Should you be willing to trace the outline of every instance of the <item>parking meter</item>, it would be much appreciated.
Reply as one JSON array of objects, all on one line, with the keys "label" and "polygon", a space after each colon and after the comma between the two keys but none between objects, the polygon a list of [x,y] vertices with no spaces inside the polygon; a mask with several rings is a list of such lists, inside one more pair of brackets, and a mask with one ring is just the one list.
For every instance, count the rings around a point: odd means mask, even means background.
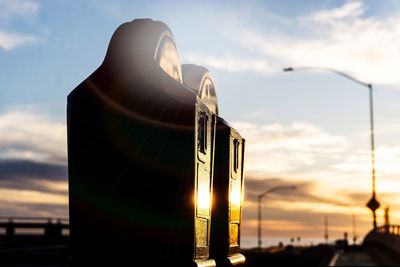
[{"label": "parking meter", "polygon": [[210,258],[209,251],[212,185],[213,172],[215,120],[211,111],[199,96],[182,83],[181,65],[172,33],[164,23],[147,19],[139,19],[121,25],[113,34],[103,64],[69,94],[67,108],[70,233],[71,266],[135,266],[140,262],[144,266],[215,266],[215,261]]},{"label": "parking meter", "polygon": [[238,132],[225,121],[218,116],[217,123],[214,172],[213,197],[213,203],[210,252],[212,257],[217,260],[217,266],[244,266],[245,258],[240,252],[240,228],[242,219],[244,174],[244,155],[245,141]]},{"label": "parking meter", "polygon": [[244,162],[244,145],[245,141],[235,129],[231,127],[228,123],[218,116],[218,105],[213,78],[206,68],[192,64],[184,64],[182,67],[183,83],[199,95],[213,113],[217,123],[215,143],[215,150],[213,188],[213,204],[211,222],[211,234],[210,249],[211,257],[217,261],[217,266],[239,266],[243,265],[245,261],[245,257],[239,253],[240,243],[240,229],[242,209],[243,184],[244,174],[243,170]]},{"label": "parking meter", "polygon": [[[209,170],[212,177],[214,170],[214,161],[215,139],[216,122],[218,110],[218,105],[215,90],[213,78],[206,68],[192,64],[184,64],[182,67],[182,71],[183,83],[200,98],[200,101],[205,104],[205,105],[210,112],[204,120],[200,115],[200,120],[198,123],[199,149],[197,154],[198,166],[202,167],[200,166],[206,166],[206,170]],[[210,203],[205,203],[207,207],[207,211],[199,208],[196,214],[199,218],[195,219],[201,223],[206,219],[208,224],[203,226],[207,229],[207,246],[202,250],[208,254],[209,254],[210,240],[210,234],[212,223],[211,217],[212,195],[204,197],[202,192],[212,192],[207,188],[213,188],[213,180],[208,180],[202,181],[203,185],[199,185],[197,189],[198,195],[197,194],[198,207],[202,205],[202,199],[211,199]],[[202,133],[201,127],[206,122],[211,124],[208,128],[210,132],[207,138]],[[203,152],[203,143],[207,145],[208,152]],[[210,164],[204,165],[204,162],[210,162]]]}]

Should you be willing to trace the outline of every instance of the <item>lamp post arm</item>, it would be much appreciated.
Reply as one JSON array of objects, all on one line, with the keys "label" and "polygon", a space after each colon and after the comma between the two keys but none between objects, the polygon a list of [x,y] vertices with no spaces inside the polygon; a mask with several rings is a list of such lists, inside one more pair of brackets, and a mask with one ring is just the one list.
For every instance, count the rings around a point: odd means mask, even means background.
[{"label": "lamp post arm", "polygon": [[267,194],[272,192],[284,189],[293,189],[293,190],[297,188],[294,186],[278,186],[280,187],[275,187],[270,189],[266,191],[261,194],[258,195],[258,199],[260,200],[262,198]]},{"label": "lamp post arm", "polygon": [[331,72],[335,73],[339,75],[369,88],[372,88],[372,84],[366,83],[359,80],[354,77],[353,77],[348,74],[334,69],[321,67],[297,67],[295,68],[290,67],[282,69],[286,72],[291,71],[311,70],[319,70]]}]

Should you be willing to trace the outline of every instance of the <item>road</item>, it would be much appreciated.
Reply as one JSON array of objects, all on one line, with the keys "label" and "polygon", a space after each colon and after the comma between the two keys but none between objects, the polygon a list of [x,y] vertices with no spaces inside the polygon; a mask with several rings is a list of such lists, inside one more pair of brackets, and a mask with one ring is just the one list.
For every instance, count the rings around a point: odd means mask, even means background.
[{"label": "road", "polygon": [[337,253],[329,265],[330,266],[379,266],[373,259],[369,254],[364,251],[352,251],[346,252],[340,251],[342,252]]}]

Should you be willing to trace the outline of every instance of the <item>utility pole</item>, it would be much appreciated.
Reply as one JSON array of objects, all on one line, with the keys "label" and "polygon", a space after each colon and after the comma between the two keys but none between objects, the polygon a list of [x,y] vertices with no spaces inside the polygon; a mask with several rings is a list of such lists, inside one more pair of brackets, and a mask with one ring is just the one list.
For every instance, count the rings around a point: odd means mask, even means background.
[{"label": "utility pole", "polygon": [[352,215],[352,220],[353,236],[353,244],[355,245],[357,240],[356,229],[356,220],[354,212]]},{"label": "utility pole", "polygon": [[325,232],[324,236],[325,238],[325,243],[328,244],[328,240],[329,236],[328,231],[328,216],[326,215],[324,216]]}]

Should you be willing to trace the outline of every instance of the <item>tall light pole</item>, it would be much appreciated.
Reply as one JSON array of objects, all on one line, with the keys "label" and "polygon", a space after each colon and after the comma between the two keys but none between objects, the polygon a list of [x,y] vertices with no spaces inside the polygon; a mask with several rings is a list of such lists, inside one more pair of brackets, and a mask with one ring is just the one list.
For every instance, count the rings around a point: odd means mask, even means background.
[{"label": "tall light pole", "polygon": [[324,232],[325,243],[328,244],[329,233],[328,228],[328,217],[326,214],[324,217],[324,222],[325,230],[324,228],[325,232],[324,230],[325,234]]},{"label": "tall light pole", "polygon": [[288,189],[292,189],[293,190],[297,188],[294,186],[279,186],[270,189],[257,196],[258,200],[258,249],[259,253],[261,251],[262,243],[262,218],[261,220],[262,214],[262,208],[261,203],[262,205],[262,199],[266,194],[280,190]]},{"label": "tall light pole", "polygon": [[375,164],[374,131],[373,106],[373,89],[372,84],[363,82],[353,77],[346,73],[333,69],[329,68],[311,67],[304,67],[294,68],[291,67],[282,69],[286,72],[292,71],[311,70],[319,70],[331,72],[339,75],[355,82],[368,88],[369,89],[370,121],[370,127],[371,149],[371,159],[372,167],[371,171],[372,179],[372,198],[368,201],[367,206],[372,212],[373,218],[373,228],[375,231],[377,227],[376,216],[376,211],[380,205],[376,198],[375,179]]}]

